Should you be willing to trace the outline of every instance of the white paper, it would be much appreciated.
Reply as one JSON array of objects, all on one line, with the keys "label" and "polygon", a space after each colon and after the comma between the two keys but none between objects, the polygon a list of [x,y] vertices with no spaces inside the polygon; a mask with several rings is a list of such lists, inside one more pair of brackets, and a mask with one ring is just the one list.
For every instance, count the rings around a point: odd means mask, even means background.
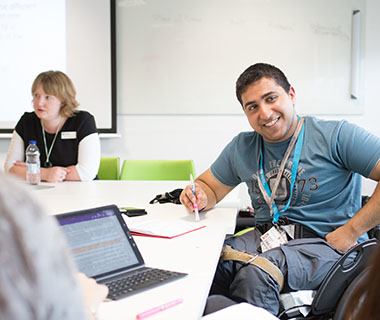
[{"label": "white paper", "polygon": [[154,236],[172,238],[193,231],[206,227],[195,222],[194,223],[186,221],[180,220],[161,220],[155,219],[132,222],[126,219],[127,225],[131,232],[139,233],[147,235]]},{"label": "white paper", "polygon": [[261,320],[277,320],[279,319],[264,309],[259,307],[257,307],[247,303],[239,303],[210,314],[203,317],[202,320],[211,320],[234,319],[247,319],[256,320],[254,319]]},{"label": "white paper", "polygon": [[284,307],[284,309],[287,309],[299,306],[298,309],[303,316],[306,317],[309,313],[311,309],[311,305],[313,301],[316,291],[312,290],[298,290],[300,291],[291,292],[283,294],[280,295],[280,299],[281,303]]}]

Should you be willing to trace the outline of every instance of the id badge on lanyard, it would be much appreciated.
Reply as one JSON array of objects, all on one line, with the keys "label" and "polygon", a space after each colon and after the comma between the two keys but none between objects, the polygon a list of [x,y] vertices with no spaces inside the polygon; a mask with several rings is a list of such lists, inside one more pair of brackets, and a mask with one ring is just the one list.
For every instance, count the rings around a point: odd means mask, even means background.
[{"label": "id badge on lanyard", "polygon": [[[298,123],[296,130],[289,144],[281,163],[280,168],[273,187],[273,190],[271,191],[265,177],[263,166],[263,153],[262,144],[258,161],[259,172],[258,173],[258,184],[265,201],[268,205],[274,226],[261,237],[262,248],[263,252],[279,245],[287,242],[286,231],[277,225],[280,214],[285,212],[289,207],[292,197],[295,182],[297,174],[298,166],[302,149],[304,134],[304,125],[303,127],[304,118],[301,118]],[[295,146],[294,154],[291,172],[290,194],[287,202],[284,207],[279,210],[274,200],[275,195],[287,161],[294,146]]]}]

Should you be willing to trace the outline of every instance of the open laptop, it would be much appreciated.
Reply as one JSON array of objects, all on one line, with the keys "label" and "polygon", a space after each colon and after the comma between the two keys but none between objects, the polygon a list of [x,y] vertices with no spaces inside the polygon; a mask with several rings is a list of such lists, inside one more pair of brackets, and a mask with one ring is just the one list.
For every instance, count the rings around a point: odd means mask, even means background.
[{"label": "open laptop", "polygon": [[56,215],[58,222],[66,237],[78,269],[89,277],[93,278],[99,283],[106,284],[109,289],[109,293],[108,298],[115,300],[140,292],[161,284],[177,279],[187,274],[154,268],[145,267],[144,261],[140,252],[124,220],[121,215],[117,206],[113,205],[99,207]]}]

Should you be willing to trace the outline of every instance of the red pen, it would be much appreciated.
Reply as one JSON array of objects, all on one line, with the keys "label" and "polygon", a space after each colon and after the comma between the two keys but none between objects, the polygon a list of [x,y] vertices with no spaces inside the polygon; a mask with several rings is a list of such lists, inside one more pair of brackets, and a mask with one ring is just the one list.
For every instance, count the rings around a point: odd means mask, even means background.
[{"label": "red pen", "polygon": [[177,299],[162,305],[148,310],[141,313],[136,316],[136,319],[140,320],[151,316],[167,309],[179,304],[183,302],[183,300],[184,299],[181,298]]}]

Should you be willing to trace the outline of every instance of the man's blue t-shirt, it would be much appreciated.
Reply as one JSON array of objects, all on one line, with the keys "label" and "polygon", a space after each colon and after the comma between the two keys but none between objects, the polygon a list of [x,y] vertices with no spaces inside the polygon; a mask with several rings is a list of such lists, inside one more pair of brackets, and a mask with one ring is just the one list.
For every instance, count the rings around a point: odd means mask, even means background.
[{"label": "man's blue t-shirt", "polygon": [[[361,175],[368,177],[380,158],[380,139],[357,126],[346,121],[326,121],[311,117],[305,117],[304,128],[304,141],[289,209],[279,217],[287,216],[289,220],[300,223],[310,228],[323,237],[348,221],[361,208]],[[261,144],[263,144],[263,165],[266,179],[271,189],[277,176],[281,162],[289,143],[290,139],[279,143],[273,143],[265,142],[260,135],[255,132],[243,132],[236,136],[225,148],[210,168],[212,173],[216,179],[225,185],[233,187],[242,182],[247,184],[253,207],[256,213],[257,222],[262,223],[271,221],[269,209],[260,191],[257,180],[258,160]],[[275,196],[276,205],[280,210],[289,199],[290,191],[291,168],[294,152],[294,148],[288,160]]]}]

